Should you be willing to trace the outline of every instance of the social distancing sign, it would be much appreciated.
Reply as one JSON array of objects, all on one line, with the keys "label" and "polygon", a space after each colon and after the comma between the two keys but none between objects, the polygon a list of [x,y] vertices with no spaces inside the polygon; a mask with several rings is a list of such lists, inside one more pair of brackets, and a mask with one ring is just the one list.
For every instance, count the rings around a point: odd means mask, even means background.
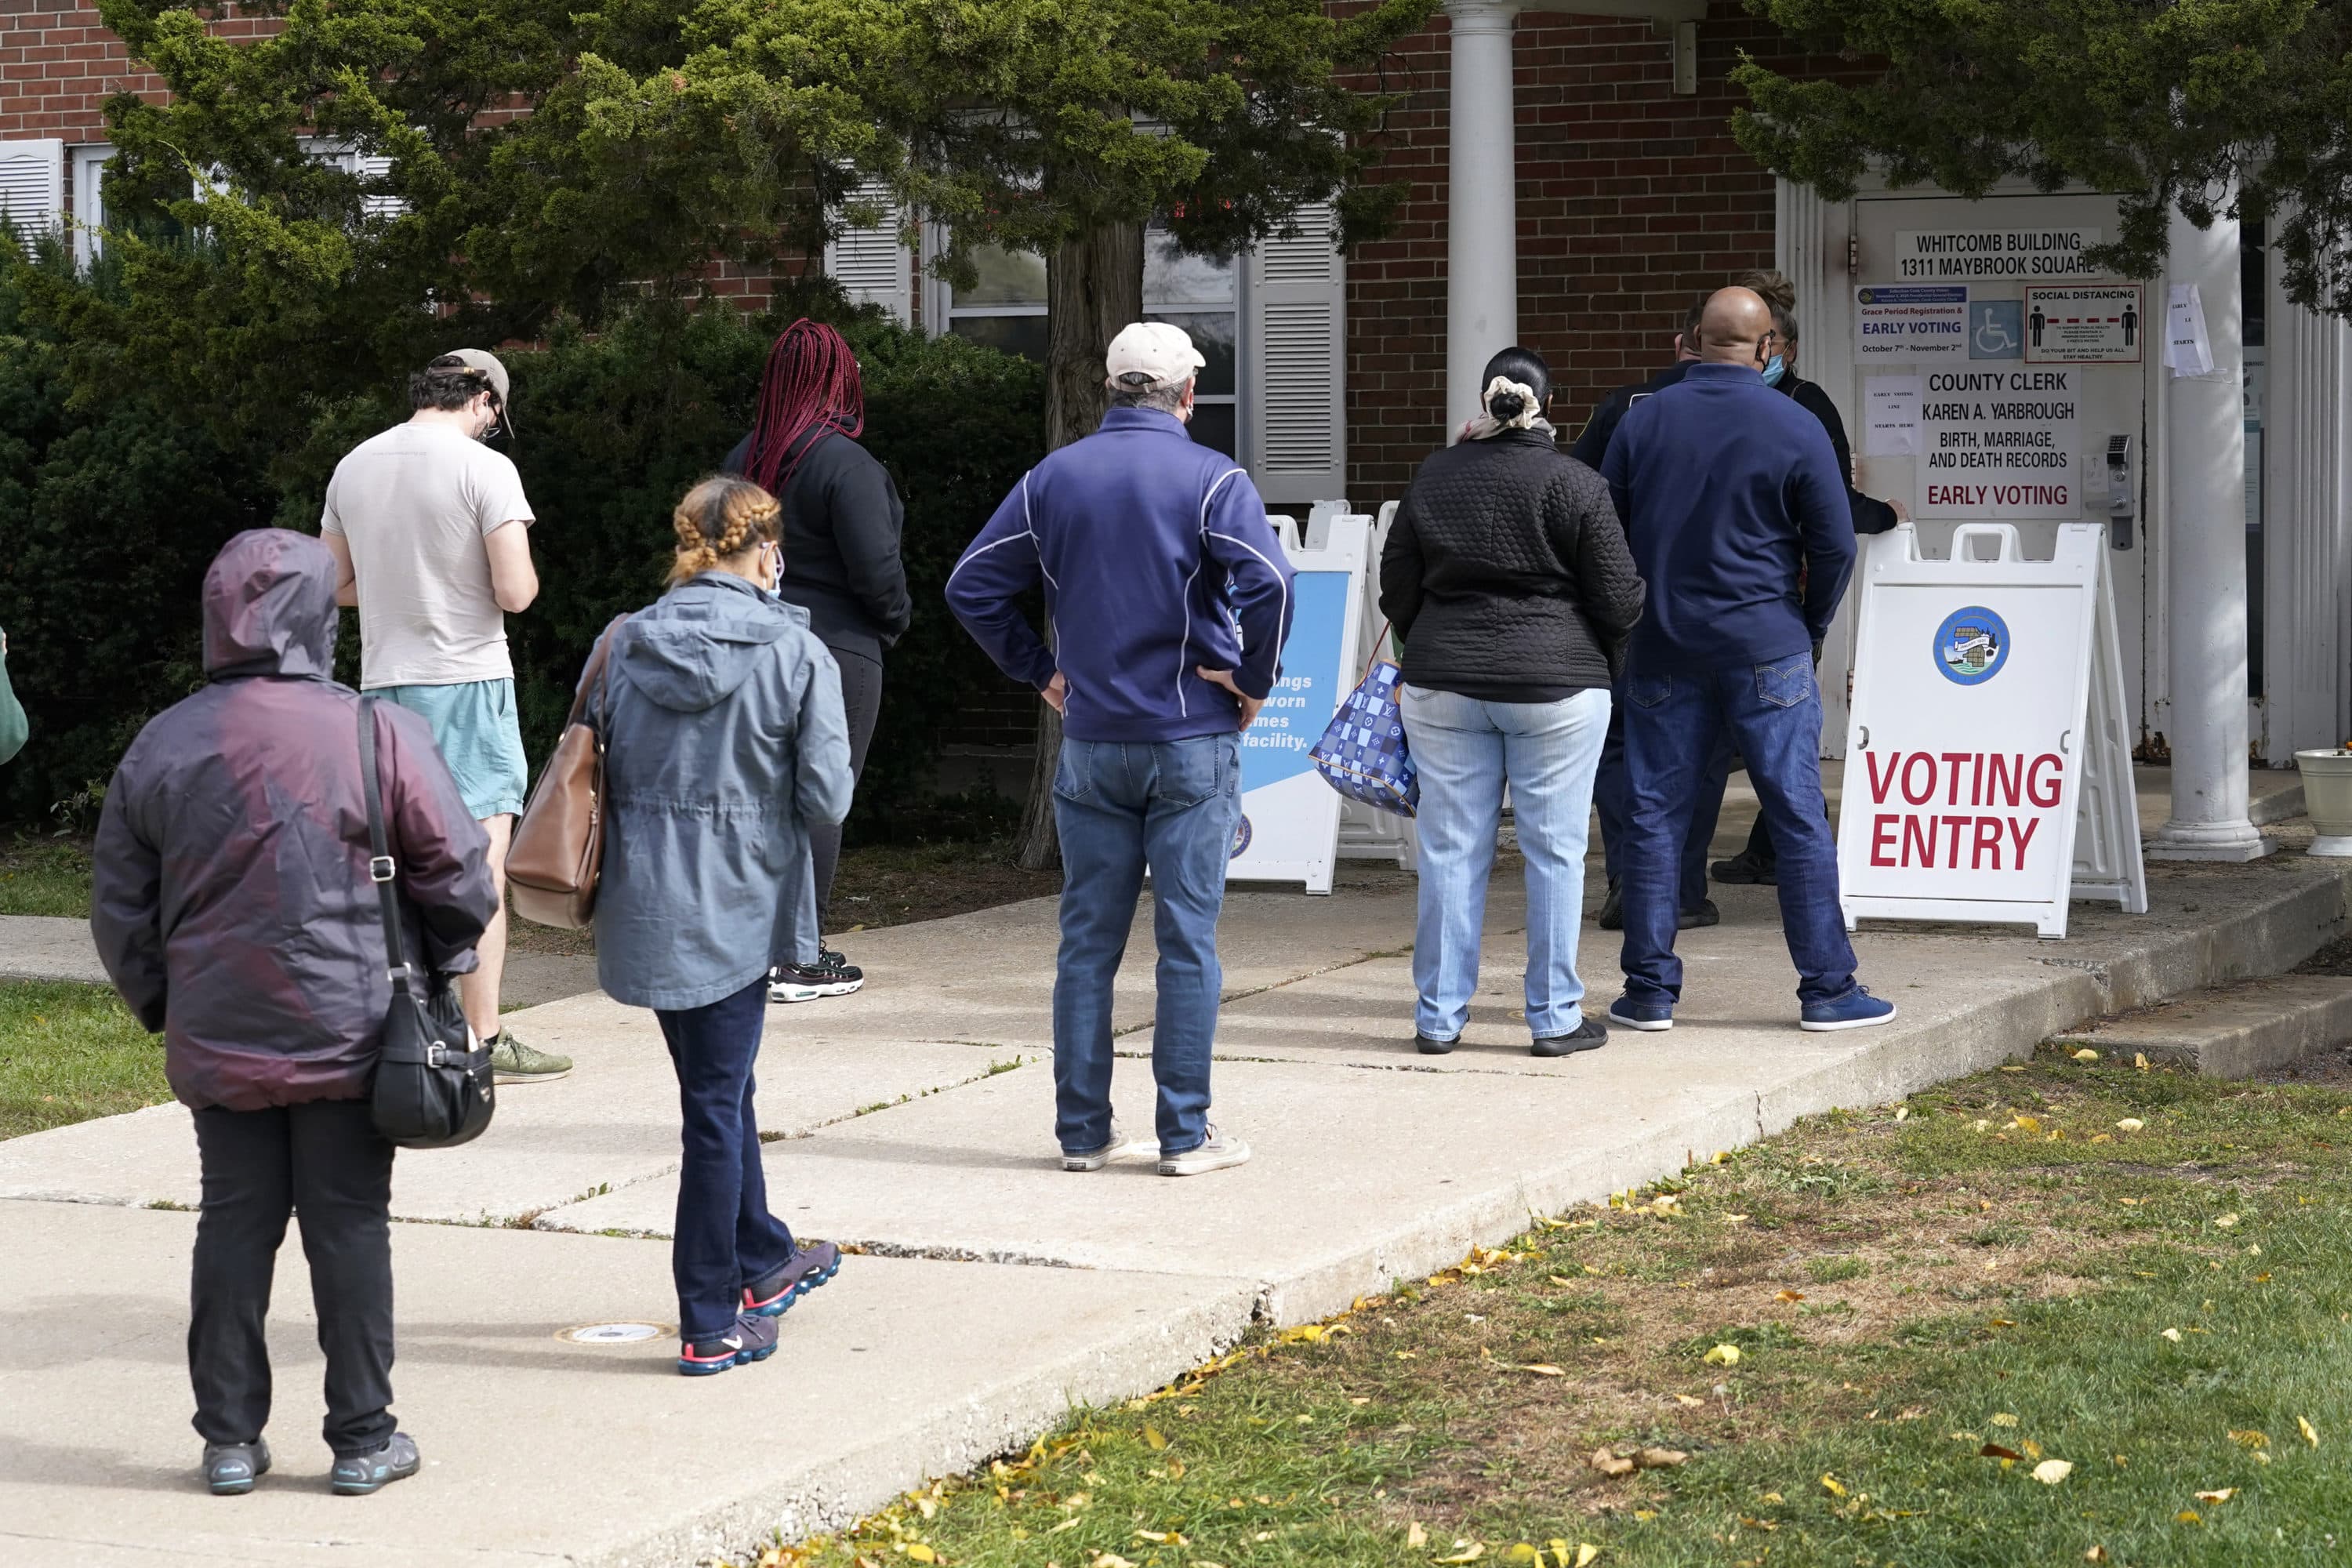
[{"label": "social distancing sign", "polygon": [[1861,917],[2031,922],[2042,936],[2063,936],[2071,895],[2110,896],[2135,913],[2147,908],[2104,537],[2096,524],[2062,524],[2053,560],[2025,560],[2013,528],[1981,523],[1956,529],[1950,559],[1923,558],[1909,523],[1867,541],[1860,574],[1859,637],[1839,825],[1841,892],[1849,928]]}]

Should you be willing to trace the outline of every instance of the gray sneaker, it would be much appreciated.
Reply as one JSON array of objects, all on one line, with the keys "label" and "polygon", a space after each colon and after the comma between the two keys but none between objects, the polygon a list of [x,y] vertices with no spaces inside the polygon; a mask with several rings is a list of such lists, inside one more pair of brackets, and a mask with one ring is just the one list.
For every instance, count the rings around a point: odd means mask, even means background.
[{"label": "gray sneaker", "polygon": [[1212,1123],[1208,1125],[1203,1142],[1192,1149],[1172,1155],[1162,1153],[1158,1163],[1159,1173],[1164,1176],[1195,1175],[1242,1164],[1250,1159],[1252,1151],[1245,1142]]},{"label": "gray sneaker", "polygon": [[1108,1142],[1093,1150],[1074,1152],[1066,1150],[1061,1156],[1062,1168],[1066,1172],[1080,1173],[1100,1171],[1112,1160],[1132,1146],[1115,1118],[1110,1124]]},{"label": "gray sneaker", "polygon": [[221,1496],[242,1495],[252,1492],[256,1479],[270,1468],[271,1456],[266,1441],[258,1439],[250,1444],[220,1445],[206,1443],[204,1452],[203,1473],[211,1493]]},{"label": "gray sneaker", "polygon": [[395,1432],[383,1447],[371,1454],[338,1458],[331,1472],[331,1488],[336,1495],[368,1495],[392,1482],[415,1475],[422,1462],[415,1444],[406,1434]]},{"label": "gray sneaker", "polygon": [[510,1030],[502,1030],[492,1049],[491,1059],[497,1084],[553,1081],[568,1075],[573,1068],[572,1058],[539,1050],[519,1040]]}]

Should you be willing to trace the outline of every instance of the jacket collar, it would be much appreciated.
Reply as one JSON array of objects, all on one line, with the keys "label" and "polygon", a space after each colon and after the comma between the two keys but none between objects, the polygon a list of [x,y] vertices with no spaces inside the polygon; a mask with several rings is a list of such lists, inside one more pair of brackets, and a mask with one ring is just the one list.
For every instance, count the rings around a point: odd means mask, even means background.
[{"label": "jacket collar", "polygon": [[1172,414],[1162,410],[1139,407],[1113,407],[1107,412],[1097,431],[1104,433],[1118,431],[1152,431],[1177,436],[1190,441],[1187,426]]},{"label": "jacket collar", "polygon": [[1743,379],[1759,386],[1762,385],[1760,372],[1753,365],[1730,363],[1700,361],[1691,363],[1685,374],[1686,379],[1711,382],[1732,382]]}]

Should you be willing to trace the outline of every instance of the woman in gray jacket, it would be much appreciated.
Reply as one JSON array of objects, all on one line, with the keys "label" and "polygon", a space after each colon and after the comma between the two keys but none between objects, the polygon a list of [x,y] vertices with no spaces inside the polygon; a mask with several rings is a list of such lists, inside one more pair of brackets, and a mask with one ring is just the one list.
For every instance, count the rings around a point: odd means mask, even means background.
[{"label": "woman in gray jacket", "polygon": [[767,1205],[754,1107],[753,1063],[761,1043],[768,973],[773,966],[814,962],[817,938],[809,831],[846,816],[853,785],[838,672],[802,608],[779,602],[772,592],[782,569],[777,502],[756,484],[719,477],[697,485],[676,510],[677,552],[668,593],[612,630],[606,686],[589,701],[606,740],[606,837],[596,911],[599,984],[618,1002],[655,1009],[680,1082],[684,1154],[673,1248],[683,1373],[710,1374],[773,1352],[777,1316],[838,1269],[835,1246],[800,1247]]}]

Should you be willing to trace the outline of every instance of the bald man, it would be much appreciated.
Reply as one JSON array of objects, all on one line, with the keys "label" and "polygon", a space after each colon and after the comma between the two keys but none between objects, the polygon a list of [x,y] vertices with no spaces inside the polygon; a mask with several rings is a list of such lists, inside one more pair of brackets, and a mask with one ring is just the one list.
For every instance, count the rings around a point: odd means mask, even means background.
[{"label": "bald man", "polygon": [[1895,1009],[1860,986],[1840,904],[1834,847],[1826,822],[1818,757],[1822,713],[1812,667],[1853,566],[1856,547],[1844,477],[1820,421],[1762,381],[1777,336],[1769,304],[1749,289],[1731,287],[1711,296],[1699,321],[1699,358],[1677,383],[1633,406],[1619,427],[1601,467],[1651,597],[1633,637],[1624,686],[1630,823],[1622,855],[1625,992],[1608,1012],[1611,1022],[1637,1030],[1670,1029],[1684,978],[1675,949],[1678,861],[1709,762],[1727,737],[1743,756],[1780,852],[1778,889],[1785,937],[1799,976],[1800,1026],[1808,1031],[1850,1029],[1887,1022]]}]

